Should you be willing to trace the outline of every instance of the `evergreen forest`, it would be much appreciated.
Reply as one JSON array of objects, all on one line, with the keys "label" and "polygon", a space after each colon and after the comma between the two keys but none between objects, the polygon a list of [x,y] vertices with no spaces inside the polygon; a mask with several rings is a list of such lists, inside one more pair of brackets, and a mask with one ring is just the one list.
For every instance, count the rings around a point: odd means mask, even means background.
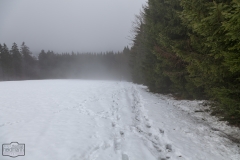
[{"label": "evergreen forest", "polygon": [[212,114],[217,115],[222,119],[238,125],[240,124],[240,0],[148,0],[147,4],[137,16],[134,22],[133,30],[134,34],[133,38],[133,45],[130,52],[130,63],[133,81],[136,83],[142,83],[148,86],[149,91],[166,94],[172,93],[176,98],[183,99],[204,99],[211,100],[213,110]]},{"label": "evergreen forest", "polygon": [[146,85],[151,92],[166,94],[172,94],[175,98],[182,99],[195,99],[210,100],[212,108],[212,114],[219,116],[222,120],[226,120],[232,124],[240,126],[240,0],[148,0],[147,4],[143,7],[133,23],[132,33],[133,33],[131,48],[125,47],[122,52],[88,53],[63,53],[59,54],[52,51],[46,51],[42,50],[37,57],[33,56],[29,48],[23,43],[19,48],[15,42],[9,50],[6,44],[0,44],[0,80],[52,79],[57,78],[85,78],[89,79],[98,78],[102,79],[131,80],[135,83]]},{"label": "evergreen forest", "polygon": [[0,45],[0,80],[20,80],[43,79],[69,79],[67,78],[76,79],[100,79],[123,80],[131,80],[129,65],[129,53],[130,51],[128,47],[125,47],[123,51],[115,53],[113,51],[101,53],[65,53],[59,54],[52,51],[47,51],[46,53],[43,49],[38,55],[38,57],[35,57],[25,43],[23,42],[20,48],[18,47],[16,43],[13,43],[12,48],[9,50],[6,44]]}]

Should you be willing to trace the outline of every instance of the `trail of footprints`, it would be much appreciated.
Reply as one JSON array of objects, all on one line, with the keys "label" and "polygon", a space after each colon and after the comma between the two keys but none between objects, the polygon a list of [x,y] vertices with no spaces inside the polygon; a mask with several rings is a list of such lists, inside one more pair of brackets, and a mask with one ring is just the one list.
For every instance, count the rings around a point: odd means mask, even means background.
[{"label": "trail of footprints", "polygon": [[[147,117],[147,115],[140,109],[142,108],[141,103],[141,98],[139,94],[135,88],[132,88],[133,92],[132,95],[134,100],[133,103],[132,107],[132,111],[134,114],[135,115],[133,119],[134,125],[136,132],[140,135],[138,136],[143,137],[143,141],[145,141],[145,143],[144,143],[152,154],[156,157],[157,160],[166,160],[171,159],[169,152],[170,153],[174,151],[172,145],[166,142],[163,141],[165,140],[161,137],[164,137],[164,130],[159,128],[157,129],[152,127],[151,122]],[[150,146],[148,142],[150,142],[151,145]],[[179,156],[179,158],[181,157],[182,159],[182,156]]]},{"label": "trail of footprints", "polygon": [[[119,121],[121,117],[119,113],[120,106],[117,101],[119,100],[119,93],[123,91],[127,93],[129,90],[125,89],[112,94],[112,106],[109,112],[103,111],[105,112],[94,113],[93,111],[89,110],[85,107],[86,99],[80,104],[78,109],[80,113],[86,114],[90,116],[94,116],[111,120],[111,126],[113,129],[113,140],[112,145],[109,141],[105,141],[95,146],[90,147],[87,152],[79,157],[72,157],[71,160],[81,159],[86,160],[90,160],[98,158],[98,153],[102,150],[104,150],[112,146],[115,151],[121,158],[123,160],[130,160],[129,156],[122,150],[122,145],[125,139],[125,132],[132,131],[130,132],[134,134],[143,140],[143,142],[148,149],[157,160],[170,160],[171,158],[170,153],[174,152],[172,145],[164,141],[164,130],[159,128],[157,129],[151,126],[152,122],[149,120],[147,116],[142,110],[141,98],[138,92],[135,88],[130,88],[130,92],[132,93],[133,100],[133,104],[131,106],[132,111],[133,115],[133,126],[127,126],[131,129],[126,130],[120,125]],[[178,158],[183,158],[180,154]]]},{"label": "trail of footprints", "polygon": [[[149,150],[156,158],[156,160],[167,160],[171,158],[168,154],[169,153],[173,152],[173,149],[171,144],[162,141],[161,137],[165,136],[164,135],[164,130],[162,129],[156,129],[152,128],[151,121],[146,117],[148,116],[144,114],[141,109],[142,108],[138,92],[133,88],[131,88],[133,100],[133,105],[131,106],[133,115],[133,126],[129,126],[130,128],[133,127],[135,131],[134,133],[141,138],[146,146]],[[112,126],[114,129],[114,140],[113,144],[115,152],[120,152],[121,157],[122,155],[122,160],[129,160],[129,156],[125,153],[123,152],[121,147],[122,143],[122,140],[124,140],[124,134],[125,134],[123,130],[121,130],[121,126],[119,126],[118,122],[121,118],[118,112],[120,106],[118,104],[115,98],[117,94],[113,94],[112,96],[113,102],[112,109],[111,107],[112,113],[112,115],[114,118],[112,122]],[[148,142],[150,142],[150,146]],[[124,91],[127,92],[127,90]]]},{"label": "trail of footprints", "polygon": [[114,132],[114,137],[113,144],[115,152],[119,154],[120,155],[122,160],[129,160],[129,156],[122,150],[122,145],[124,138],[125,134],[123,130],[122,131],[120,124],[119,126],[119,121],[121,118],[121,117],[118,112],[119,112],[120,107],[117,101],[120,98],[116,97],[122,90],[121,90],[114,94],[112,94],[112,97],[113,101],[111,110],[113,118],[112,125]]},{"label": "trail of footprints", "polygon": [[107,118],[107,119],[111,120],[111,126],[113,129],[113,140],[112,145],[111,145],[109,141],[105,141],[95,146],[90,147],[85,153],[80,156],[79,157],[75,155],[72,158],[71,156],[71,160],[80,160],[78,159],[85,160],[92,160],[97,158],[98,157],[98,153],[102,150],[104,150],[112,146],[115,151],[120,156],[122,160],[129,160],[129,158],[127,154],[122,151],[122,140],[124,139],[124,135],[125,135],[124,131],[119,128],[121,128],[118,122],[121,118],[122,117],[118,114],[119,108],[120,107],[116,101],[120,99],[115,97],[120,91],[116,92],[118,93],[113,93],[112,96],[112,108],[111,106],[110,112],[103,112],[96,114],[89,110],[84,107],[84,103],[82,103],[81,108],[79,111],[82,113],[85,113],[89,115],[96,116],[103,118]]},{"label": "trail of footprints", "polygon": [[18,120],[20,121],[15,121],[9,122],[11,121],[1,124],[0,123],[0,127],[8,126],[9,125],[13,125],[24,122],[24,120]]}]

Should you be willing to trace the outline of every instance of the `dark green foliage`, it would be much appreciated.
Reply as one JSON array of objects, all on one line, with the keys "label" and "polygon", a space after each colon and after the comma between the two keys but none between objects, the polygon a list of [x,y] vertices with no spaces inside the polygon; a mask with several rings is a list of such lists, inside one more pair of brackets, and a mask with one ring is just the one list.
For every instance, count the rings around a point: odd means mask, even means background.
[{"label": "dark green foliage", "polygon": [[240,53],[240,40],[239,36],[240,22],[240,16],[239,2],[226,0],[218,1],[204,1],[188,0],[182,0],[182,5],[184,9],[182,13],[182,19],[189,28],[190,46],[191,44],[192,53],[182,58],[189,62],[190,62],[187,68],[190,75],[195,85],[205,87],[205,92],[209,98],[216,101],[220,107],[216,108],[218,110],[224,115],[226,119],[235,123],[239,123],[240,115],[240,88],[239,84],[240,72],[240,65],[239,61]]},{"label": "dark green foliage", "polygon": [[22,58],[22,63],[23,69],[22,67],[23,73],[24,80],[25,79],[33,79],[37,78],[37,71],[36,64],[37,66],[36,60],[32,55],[32,54],[29,49],[25,44],[24,41],[21,46],[21,53],[23,57]]},{"label": "dark green foliage", "polygon": [[133,29],[136,35],[135,36],[133,40],[134,44],[135,45],[131,48],[130,55],[130,63],[132,78],[135,83],[145,83],[145,80],[143,72],[143,65],[142,65],[144,58],[145,60],[146,52],[146,48],[144,45],[145,36],[143,28],[143,21],[142,17],[138,16],[140,17],[136,17],[135,28]]},{"label": "dark green foliage", "polygon": [[[144,7],[144,11],[141,15],[144,20],[139,26],[139,30],[135,34],[134,44],[131,50],[131,61],[138,65],[133,66],[133,75],[140,75],[144,78],[144,83],[148,86],[151,91],[163,93],[172,93],[182,97],[204,99],[212,99],[216,104],[215,110],[231,122],[240,124],[240,30],[240,1],[236,0],[217,0],[213,1],[205,0],[148,0],[148,6]],[[138,82],[135,77],[134,81]]]},{"label": "dark green foliage", "polygon": [[3,47],[0,43],[0,80],[3,80],[3,72],[2,59],[2,49]]},{"label": "dark green foliage", "polygon": [[6,80],[10,80],[12,75],[13,69],[12,61],[12,57],[8,48],[6,44],[4,44],[1,48],[0,56],[1,58],[1,62],[2,74],[2,78],[0,79]]},{"label": "dark green foliage", "polygon": [[20,52],[16,43],[14,43],[11,50],[12,56],[13,70],[13,74],[15,77],[15,79],[21,79],[22,77],[22,56]]},{"label": "dark green foliage", "polygon": [[[159,62],[157,66],[157,71],[161,73],[171,81],[171,85],[169,87],[169,91],[173,92],[174,93],[178,93],[183,94],[183,93],[185,86],[185,65],[182,61],[172,50],[175,46],[176,43],[181,43],[181,40],[184,39],[184,27],[181,27],[179,18],[177,16],[177,9],[180,8],[174,1],[153,1],[151,5],[151,3],[148,3],[158,12],[152,13],[152,17],[156,13],[158,18],[154,23],[159,27],[155,28],[158,33],[156,37],[157,41],[156,42],[154,47],[153,45],[153,53],[156,55]],[[158,11],[156,7],[158,7],[161,12]]]},{"label": "dark green foliage", "polygon": [[[187,63],[181,59],[176,51],[184,48],[183,46],[187,41],[187,28],[181,24],[181,20],[178,13],[182,10],[178,1],[172,0],[165,1],[153,0],[148,0],[148,6],[144,8],[144,14],[142,14],[144,21],[139,27],[134,40],[134,44],[132,48],[132,55],[136,55],[132,57],[133,61],[137,60],[141,63],[138,68],[142,72],[133,72],[133,78],[136,73],[139,75],[143,74],[145,79],[144,83],[148,85],[150,90],[153,91],[163,93],[167,93],[171,92],[179,95],[183,97],[194,97],[188,93],[187,83],[188,81],[186,78],[188,75],[186,68]],[[143,50],[144,54],[141,54]],[[198,87],[195,87],[193,90]]]},{"label": "dark green foliage", "polygon": [[37,59],[33,57],[28,47],[23,43],[21,47],[21,51],[19,51],[16,43],[14,43],[10,52],[5,44],[2,46],[0,43],[0,80],[14,80],[37,79],[54,79],[59,78],[63,79],[68,78],[96,79],[124,80],[131,81],[131,76],[129,66],[129,61],[130,51],[128,47],[124,48],[123,52],[113,53],[115,52],[97,53],[81,53],[83,54],[71,52],[73,53],[69,54],[70,53],[57,54],[52,51],[44,52],[46,51],[42,50]]}]

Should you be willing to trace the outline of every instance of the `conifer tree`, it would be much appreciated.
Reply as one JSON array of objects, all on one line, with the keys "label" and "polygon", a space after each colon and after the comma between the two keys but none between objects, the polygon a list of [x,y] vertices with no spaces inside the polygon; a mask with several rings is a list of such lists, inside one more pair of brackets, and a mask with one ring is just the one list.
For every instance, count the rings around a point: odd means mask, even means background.
[{"label": "conifer tree", "polygon": [[189,62],[193,62],[187,67],[192,79],[192,80],[196,85],[204,87],[204,90],[211,99],[217,102],[217,106],[216,111],[221,113],[230,121],[236,123],[240,123],[240,86],[239,80],[240,76],[239,57],[239,30],[240,26],[239,15],[240,15],[239,2],[228,0],[209,1],[191,0],[184,0],[180,2],[184,9],[182,13],[182,18],[184,22],[189,28],[190,44],[192,51],[192,53],[185,56],[184,59]]},{"label": "conifer tree", "polygon": [[6,44],[4,43],[3,47],[2,45],[1,54],[1,59],[2,71],[3,79],[6,80],[11,80],[12,74],[12,57],[8,48]]},{"label": "conifer tree", "polygon": [[47,56],[44,50],[42,50],[38,57],[38,64],[40,71],[40,76],[44,78],[45,76],[46,78],[47,66]]},{"label": "conifer tree", "polygon": [[21,46],[21,51],[23,62],[22,60],[23,72],[23,77],[26,79],[31,79],[35,77],[36,75],[36,64],[35,60],[32,56],[32,54],[29,49],[25,44],[24,41]]},{"label": "conifer tree", "polygon": [[165,93],[169,92],[174,94],[178,93],[181,97],[212,99],[216,104],[216,112],[221,113],[225,118],[231,122],[239,124],[240,120],[240,53],[239,55],[240,47],[240,2],[235,0],[217,0],[213,1],[203,0],[183,0],[179,1],[173,0],[148,0],[148,6],[144,7],[143,18],[145,22],[138,26],[136,34],[133,40],[134,44],[131,50],[131,62],[133,79],[136,83],[140,74],[151,91]]},{"label": "conifer tree", "polygon": [[3,74],[2,61],[2,57],[1,59],[2,53],[2,45],[0,43],[0,80],[3,80]]},{"label": "conifer tree", "polygon": [[12,55],[13,67],[13,74],[16,79],[21,79],[22,75],[22,56],[20,52],[16,43],[13,43],[13,45],[11,51]]}]

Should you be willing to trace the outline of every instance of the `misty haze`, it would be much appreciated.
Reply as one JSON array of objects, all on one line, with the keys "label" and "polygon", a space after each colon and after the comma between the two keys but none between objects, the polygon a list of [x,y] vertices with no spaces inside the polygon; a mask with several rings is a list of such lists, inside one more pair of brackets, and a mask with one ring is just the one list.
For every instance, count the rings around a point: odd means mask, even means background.
[{"label": "misty haze", "polygon": [[240,2],[233,0],[228,1],[176,0],[70,0],[0,0],[0,143],[2,147],[2,153],[0,160],[8,160],[14,158],[21,160],[240,160],[240,57],[239,50],[240,46],[239,29]]}]

